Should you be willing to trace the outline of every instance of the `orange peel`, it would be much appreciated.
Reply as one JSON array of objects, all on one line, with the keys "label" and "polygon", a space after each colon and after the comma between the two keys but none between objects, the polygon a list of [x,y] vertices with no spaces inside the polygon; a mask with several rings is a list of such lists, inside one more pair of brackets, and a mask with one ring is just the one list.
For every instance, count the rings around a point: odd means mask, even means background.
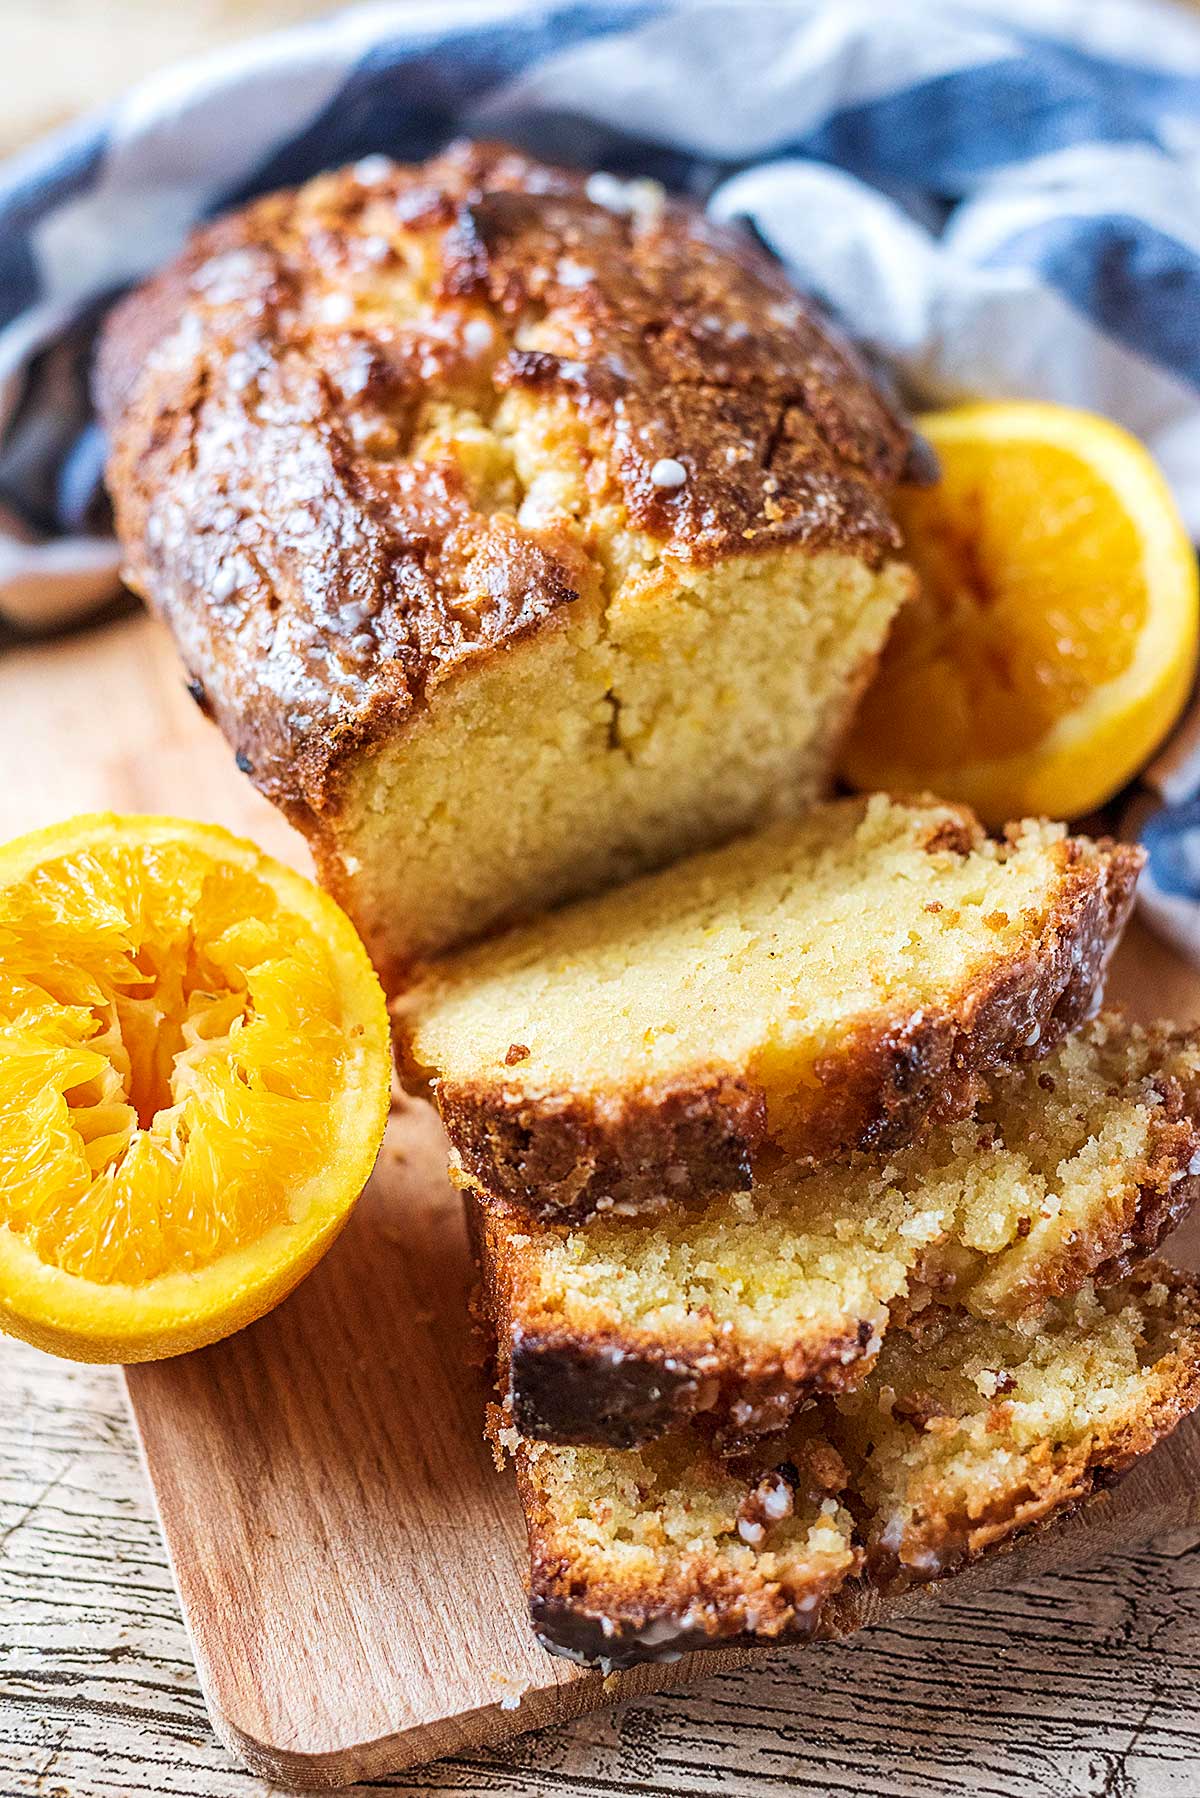
[{"label": "orange peel", "polygon": [[921,590],[898,619],[843,750],[843,773],[856,787],[936,791],[941,797],[965,801],[993,826],[1026,814],[1077,817],[1109,800],[1148,760],[1180,714],[1195,676],[1198,628],[1196,557],[1165,480],[1144,447],[1120,427],[1091,413],[1042,403],[1000,402],[969,405],[929,415],[917,422],[939,457],[942,478],[930,488],[901,490],[897,514]]},{"label": "orange peel", "polygon": [[384,996],[359,938],[338,905],[306,879],[223,829],[179,819],[98,815],[73,819],[0,847],[0,1327],[51,1352],[79,1360],[132,1362],[176,1354],[215,1341],[259,1317],[286,1296],[332,1243],[371,1173],[389,1106],[391,1061]]}]

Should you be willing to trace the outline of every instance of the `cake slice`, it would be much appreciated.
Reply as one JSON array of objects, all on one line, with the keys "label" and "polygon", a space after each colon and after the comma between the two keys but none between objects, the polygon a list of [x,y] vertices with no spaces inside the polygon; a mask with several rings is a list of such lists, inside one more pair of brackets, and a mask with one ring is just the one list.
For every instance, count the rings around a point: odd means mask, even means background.
[{"label": "cake slice", "polygon": [[835,1451],[803,1429],[751,1458],[723,1460],[704,1439],[690,1433],[626,1452],[523,1442],[503,1429],[499,1434],[514,1451],[531,1555],[530,1610],[539,1637],[551,1651],[609,1667],[678,1657],[685,1651],[758,1636],[797,1639],[815,1634],[825,1600],[864,1564],[851,1513],[839,1499],[847,1470]]},{"label": "cake slice", "polygon": [[1039,1319],[1019,1327],[935,1306],[889,1337],[874,1369],[859,1389],[821,1408],[861,1509],[860,1536],[873,1582],[887,1591],[940,1576],[1029,1525],[1055,1515],[1119,1474],[1171,1430],[1200,1402],[1200,1293],[1193,1278],[1148,1260],[1123,1282],[1100,1292],[1089,1284],[1071,1298],[1053,1301]]},{"label": "cake slice", "polygon": [[635,1451],[553,1446],[499,1432],[515,1450],[531,1554],[530,1614],[542,1640],[552,1651],[614,1667],[724,1643],[842,1633],[857,1613],[854,1582],[861,1574],[887,1592],[944,1574],[1027,1527],[1075,1506],[1168,1434],[1200,1401],[1200,1293],[1192,1279],[1154,1263],[1120,1285],[1051,1302],[1034,1328],[974,1319],[961,1311],[931,1310],[915,1333],[889,1334],[868,1382],[847,1398],[819,1400],[783,1433],[736,1460],[721,1460],[694,1430]]},{"label": "cake slice", "polygon": [[460,144],[418,166],[373,157],[205,225],[174,263],[117,307],[105,329],[95,386],[112,447],[108,476],[129,584],[154,606],[175,636],[193,697],[225,733],[239,766],[309,839],[325,882],[350,913],[387,983],[410,961],[805,805],[827,787],[839,743],[895,615],[914,587],[888,507],[893,486],[915,466],[910,433],[865,369],[750,236],[656,187],[547,166],[501,145]]},{"label": "cake slice", "polygon": [[537,1221],[515,1207],[467,1192],[467,1204],[482,1274],[483,1307],[495,1335],[504,1408],[522,1436],[551,1441],[632,1448],[703,1412],[733,1437],[781,1427],[802,1400],[859,1383],[878,1348],[893,1308],[906,1315],[934,1294],[982,1316],[1022,1321],[1090,1279],[1114,1283],[1184,1215],[1200,1187],[1200,1034],[1161,1026],[1147,1032],[1106,1013],[1039,1064],[996,1075],[980,1111],[885,1159],[861,1156],[824,1171],[780,1169],[746,1191],[653,1220],[598,1218],[579,1228]]},{"label": "cake slice", "polygon": [[768,1142],[794,1159],[822,1164],[852,1149],[891,1149],[909,1140],[933,1113],[970,1109],[981,1073],[1045,1054],[1095,1009],[1109,957],[1129,912],[1141,851],[1067,836],[1062,826],[1026,820],[994,841],[962,807],[877,796],[818,805],[803,820],[777,825],[430,966],[398,1002],[395,1027],[404,1074],[431,1087],[461,1170],[482,1189],[547,1216],[580,1220],[599,1210],[646,1211],[746,1186],[755,1154]]}]

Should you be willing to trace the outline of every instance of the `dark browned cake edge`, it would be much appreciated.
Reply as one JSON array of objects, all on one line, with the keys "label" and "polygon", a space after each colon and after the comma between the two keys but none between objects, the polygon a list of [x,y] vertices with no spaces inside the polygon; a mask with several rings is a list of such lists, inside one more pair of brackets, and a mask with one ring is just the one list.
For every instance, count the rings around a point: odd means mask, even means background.
[{"label": "dark browned cake edge", "polygon": [[463,1189],[465,1214],[480,1276],[479,1308],[494,1344],[499,1388],[505,1415],[521,1436],[534,1441],[625,1449],[641,1446],[704,1415],[723,1437],[749,1438],[783,1428],[799,1405],[816,1394],[836,1392],[860,1380],[879,1344],[874,1319],[863,1318],[855,1328],[810,1349],[798,1344],[784,1355],[764,1349],[752,1357],[742,1343],[733,1353],[718,1334],[705,1345],[613,1331],[594,1335],[543,1318],[525,1291],[521,1249],[509,1241],[505,1221],[520,1229],[521,1212]]},{"label": "dark browned cake edge", "polygon": [[[803,1614],[764,1611],[765,1628],[745,1628],[745,1594],[736,1591],[723,1603],[722,1580],[701,1581],[703,1605],[697,1607],[695,1586],[680,1594],[678,1604],[648,1604],[644,1590],[611,1584],[592,1589],[549,1538],[543,1526],[541,1498],[518,1452],[518,1478],[529,1536],[531,1561],[530,1617],[541,1641],[550,1651],[609,1670],[723,1646],[764,1647],[814,1639],[841,1639],[876,1618],[889,1602],[922,1587],[935,1592],[969,1565],[1007,1553],[1021,1540],[1080,1508],[1094,1493],[1108,1489],[1200,1404],[1200,1287],[1194,1277],[1150,1261],[1138,1272],[1137,1283],[1166,1282],[1188,1334],[1181,1345],[1160,1358],[1148,1372],[1146,1406],[1134,1421],[1108,1436],[1090,1438],[1058,1467],[1051,1457],[1040,1478],[979,1515],[948,1515],[934,1519],[925,1556],[902,1566],[872,1538],[872,1517],[862,1498],[851,1492],[845,1500],[857,1517],[856,1535],[862,1543],[862,1572],[814,1591],[815,1605]],[[835,1461],[841,1457],[835,1429],[831,1441]],[[843,1464],[846,1490],[854,1476]],[[703,1621],[686,1621],[700,1608]]]},{"label": "dark browned cake edge", "polygon": [[[174,262],[113,308],[102,335],[93,389],[112,450],[107,473],[128,581],[165,619],[175,637],[198,703],[221,726],[243,770],[334,861],[347,772],[427,710],[436,689],[598,597],[602,570],[577,531],[532,528],[477,499],[455,458],[425,459],[412,448],[422,405],[441,398],[490,419],[506,394],[520,389],[572,407],[596,439],[631,525],[681,561],[702,564],[784,548],[842,550],[878,567],[900,544],[885,498],[900,477],[922,471],[909,432],[860,361],[745,230],[712,222],[691,202],[666,197],[648,213],[594,201],[584,172],[546,166],[505,145],[461,142],[419,166],[372,159],[256,201],[198,230]],[[653,479],[657,465],[684,457],[690,478],[674,489]],[[520,347],[522,325],[549,329],[559,353]]]},{"label": "dark browned cake edge", "polygon": [[1108,964],[1127,920],[1144,854],[1136,847],[1101,840],[1090,863],[1086,844],[1070,837],[1058,845],[1063,881],[1057,901],[1039,929],[1030,928],[1019,952],[1002,955],[949,1006],[908,1017],[884,1014],[864,1023],[820,1072],[821,1084],[785,1140],[774,1132],[763,1091],[749,1070],[700,1068],[660,1086],[633,1086],[625,1092],[546,1092],[530,1097],[498,1082],[439,1079],[412,1059],[400,1019],[396,1044],[404,1077],[429,1084],[462,1172],[484,1192],[524,1207],[538,1217],[576,1223],[610,1207],[634,1213],[697,1200],[748,1185],[756,1158],[769,1145],[795,1160],[819,1165],[853,1150],[888,1151],[913,1139],[927,1123],[972,1110],[982,1077],[991,1070],[1044,1056],[1092,1015],[1099,1005]]}]

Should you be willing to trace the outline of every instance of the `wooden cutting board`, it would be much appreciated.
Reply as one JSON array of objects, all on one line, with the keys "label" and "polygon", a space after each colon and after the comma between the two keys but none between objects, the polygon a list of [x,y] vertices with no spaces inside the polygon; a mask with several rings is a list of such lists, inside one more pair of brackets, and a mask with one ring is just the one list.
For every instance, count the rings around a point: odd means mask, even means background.
[{"label": "wooden cutting board", "polygon": [[[403,1102],[394,1113],[376,1173],[348,1228],[320,1267],[281,1309],[230,1341],[176,1361],[126,1371],[128,1394],[215,1730],[255,1771],[288,1785],[321,1788],[373,1777],[638,1693],[706,1676],[765,1650],[723,1652],[603,1678],[546,1655],[528,1629],[522,1580],[525,1535],[510,1477],[496,1472],[481,1437],[482,1373],[471,1369],[466,1303],[470,1274],[459,1206],[444,1177],[439,1126],[425,1106]],[[187,700],[174,654],[158,626],[135,614],[48,646],[0,651],[0,837],[90,809],[169,811],[222,822],[304,867],[304,845],[235,771],[223,744]],[[1052,1562],[1080,1562],[1200,1519],[1200,1427],[1186,1426],[1149,1461],[1080,1516],[963,1576],[957,1587],[1022,1580]],[[1136,928],[1121,955],[1111,989],[1141,1015],[1200,1016],[1200,978]],[[1178,1258],[1200,1267],[1200,1234],[1177,1243]]]}]

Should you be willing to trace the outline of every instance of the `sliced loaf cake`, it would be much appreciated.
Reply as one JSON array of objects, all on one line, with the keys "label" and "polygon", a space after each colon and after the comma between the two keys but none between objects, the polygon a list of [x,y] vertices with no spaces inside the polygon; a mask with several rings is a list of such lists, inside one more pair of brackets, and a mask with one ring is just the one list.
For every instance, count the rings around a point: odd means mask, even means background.
[{"label": "sliced loaf cake", "polygon": [[746,1186],[755,1155],[768,1142],[794,1159],[820,1164],[853,1149],[887,1150],[908,1141],[930,1117],[969,1110],[983,1072],[1044,1054],[1095,1010],[1109,956],[1128,914],[1141,853],[1134,848],[1067,836],[1062,826],[1028,820],[992,840],[968,811],[933,801],[900,802],[881,795],[818,805],[802,820],[772,827],[430,966],[397,1004],[396,1032],[405,1075],[431,1087],[462,1171],[484,1190],[547,1216],[580,1220],[600,1210],[654,1210]]},{"label": "sliced loaf cake", "polygon": [[1200,1402],[1200,1293],[1192,1279],[1149,1263],[1139,1274],[1099,1295],[1089,1287],[1071,1299],[1052,1301],[1033,1328],[975,1319],[961,1311],[931,1310],[915,1333],[891,1332],[867,1381],[852,1396],[818,1401],[788,1429],[739,1459],[722,1460],[695,1430],[631,1451],[552,1446],[497,1432],[515,1452],[531,1552],[530,1614],[546,1647],[582,1660],[620,1666],[729,1642],[840,1634],[861,1610],[860,1575],[887,1592],[943,1575],[1017,1532],[1077,1504],[1163,1438]]},{"label": "sliced loaf cake", "polygon": [[740,1638],[804,1638],[816,1632],[825,1600],[864,1565],[863,1550],[854,1543],[854,1518],[840,1499],[847,1472],[837,1453],[805,1428],[756,1456],[731,1463],[691,1433],[626,1452],[519,1442],[514,1432],[499,1432],[514,1451],[531,1552],[530,1613],[542,1642],[554,1652],[620,1667],[640,1660],[675,1659],[682,1652]]},{"label": "sliced loaf cake", "polygon": [[1129,1271],[1131,1257],[1152,1250],[1197,1197],[1200,1142],[1200,1034],[1161,1027],[1144,1032],[1107,1013],[1041,1063],[992,1076],[990,1093],[974,1117],[936,1128],[922,1141],[885,1158],[860,1156],[823,1171],[780,1169],[745,1191],[654,1219],[600,1218],[580,1227],[537,1221],[515,1206],[466,1193],[480,1263],[484,1310],[495,1335],[504,1408],[522,1436],[551,1441],[632,1448],[704,1412],[726,1437],[777,1429],[814,1393],[852,1387],[864,1377],[893,1313],[906,1316],[936,1296],[981,1316],[1021,1321],[1088,1280],[1111,1284]]},{"label": "sliced loaf cake", "polygon": [[418,166],[373,157],[205,225],[173,264],[118,306],[105,327],[96,392],[113,449],[107,473],[129,580],[174,632],[194,698],[224,731],[241,767],[310,839],[324,881],[348,910],[389,982],[407,962],[803,806],[827,788],[835,753],[894,616],[913,588],[887,501],[913,462],[911,437],[866,370],[749,236],[655,186],[546,166],[502,145],[460,144]]}]

